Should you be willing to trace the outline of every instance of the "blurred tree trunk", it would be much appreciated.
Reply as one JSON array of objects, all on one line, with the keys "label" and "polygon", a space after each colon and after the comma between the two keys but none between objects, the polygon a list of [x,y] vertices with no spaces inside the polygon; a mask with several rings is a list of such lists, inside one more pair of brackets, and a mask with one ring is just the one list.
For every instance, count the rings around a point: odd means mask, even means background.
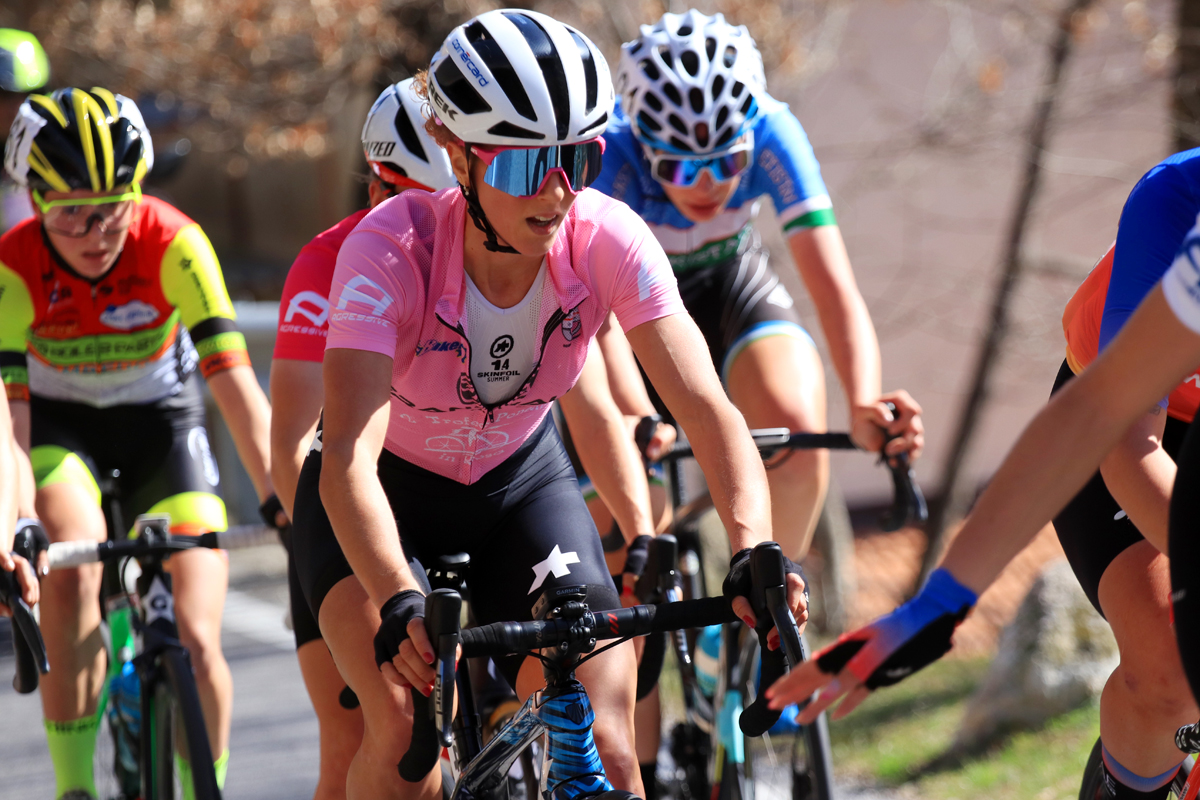
[{"label": "blurred tree trunk", "polygon": [[1179,0],[1178,15],[1177,68],[1172,110],[1174,127],[1174,150],[1179,151],[1200,147],[1200,0]]},{"label": "blurred tree trunk", "polygon": [[[1049,65],[1046,80],[1037,99],[1026,142],[1026,165],[1019,195],[1010,220],[1005,254],[989,318],[978,353],[968,396],[963,408],[944,468],[939,491],[931,508],[928,543],[916,584],[909,593],[914,594],[940,560],[950,528],[965,515],[976,487],[967,482],[964,467],[991,391],[992,373],[1002,354],[1002,348],[1008,332],[1010,301],[1021,276],[1023,266],[1022,249],[1033,205],[1041,183],[1044,157],[1047,152],[1051,118],[1059,96],[1062,76],[1072,51],[1074,27],[1095,0],[1069,0],[1059,16],[1049,50]],[[1180,0],[1185,5],[1200,6],[1199,0]]]}]

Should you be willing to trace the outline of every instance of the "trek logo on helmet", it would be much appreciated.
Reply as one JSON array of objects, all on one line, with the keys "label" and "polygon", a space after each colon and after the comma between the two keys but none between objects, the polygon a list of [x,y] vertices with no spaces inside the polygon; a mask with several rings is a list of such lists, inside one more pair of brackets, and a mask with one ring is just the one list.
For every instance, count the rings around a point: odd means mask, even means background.
[{"label": "trek logo on helmet", "polygon": [[459,113],[448,104],[448,103],[434,87],[431,81],[429,85],[429,94],[433,104],[440,113],[447,115],[451,121],[455,120]]}]

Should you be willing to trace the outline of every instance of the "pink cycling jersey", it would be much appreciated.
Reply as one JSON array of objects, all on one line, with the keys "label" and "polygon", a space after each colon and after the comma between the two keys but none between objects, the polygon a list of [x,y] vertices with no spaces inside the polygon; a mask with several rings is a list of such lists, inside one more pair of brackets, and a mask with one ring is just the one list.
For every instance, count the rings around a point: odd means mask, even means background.
[{"label": "pink cycling jersey", "polygon": [[552,401],[573,387],[582,369],[589,344],[611,309],[626,331],[649,321],[685,312],[668,259],[644,223],[629,207],[590,189],[577,196],[548,255],[548,270],[556,302],[542,303],[538,328],[541,332],[541,360],[513,398],[492,407],[479,401],[469,373],[470,353],[466,327],[463,246],[466,206],[459,190],[451,189],[432,194],[407,192],[386,201],[368,214],[347,238],[340,251],[329,296],[331,308],[327,349],[346,348],[380,353],[393,358],[392,399],[385,448],[408,462],[468,485],[505,460],[542,423]]}]

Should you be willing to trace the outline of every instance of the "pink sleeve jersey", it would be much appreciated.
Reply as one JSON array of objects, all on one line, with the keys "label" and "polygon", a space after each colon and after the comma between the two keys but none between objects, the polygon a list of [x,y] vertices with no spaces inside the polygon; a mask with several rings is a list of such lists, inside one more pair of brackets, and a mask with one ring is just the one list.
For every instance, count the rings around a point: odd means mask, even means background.
[{"label": "pink sleeve jersey", "polygon": [[329,308],[328,296],[338,252],[345,239],[359,222],[365,217],[370,209],[364,209],[353,214],[317,236],[300,251],[287,276],[280,305],[277,333],[273,355],[277,359],[301,360],[320,363],[323,359],[328,326]]},{"label": "pink sleeve jersey", "polygon": [[366,216],[346,240],[339,253],[330,294],[328,349],[345,348],[376,352],[393,358],[391,413],[385,448],[408,462],[469,485],[512,454],[541,423],[554,400],[573,387],[583,367],[589,344],[611,309],[625,330],[669,315],[685,313],[666,254],[645,225],[627,206],[589,189],[578,195],[546,260],[556,302],[541,304],[541,354],[538,364],[512,399],[491,406],[477,397],[469,372],[470,354],[464,302],[463,235],[467,209],[458,189],[433,194],[406,192],[383,203]]}]

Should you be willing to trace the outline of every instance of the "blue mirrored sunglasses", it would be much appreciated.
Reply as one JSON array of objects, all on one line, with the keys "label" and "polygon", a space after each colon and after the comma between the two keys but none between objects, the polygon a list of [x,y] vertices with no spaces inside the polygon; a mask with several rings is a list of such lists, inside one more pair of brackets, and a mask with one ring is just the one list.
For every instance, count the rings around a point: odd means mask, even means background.
[{"label": "blue mirrored sunglasses", "polygon": [[552,173],[561,172],[572,192],[576,193],[589,186],[596,180],[600,172],[604,147],[602,138],[577,144],[530,148],[491,148],[471,144],[471,151],[487,164],[483,180],[490,186],[515,197],[528,197],[538,194]]}]

